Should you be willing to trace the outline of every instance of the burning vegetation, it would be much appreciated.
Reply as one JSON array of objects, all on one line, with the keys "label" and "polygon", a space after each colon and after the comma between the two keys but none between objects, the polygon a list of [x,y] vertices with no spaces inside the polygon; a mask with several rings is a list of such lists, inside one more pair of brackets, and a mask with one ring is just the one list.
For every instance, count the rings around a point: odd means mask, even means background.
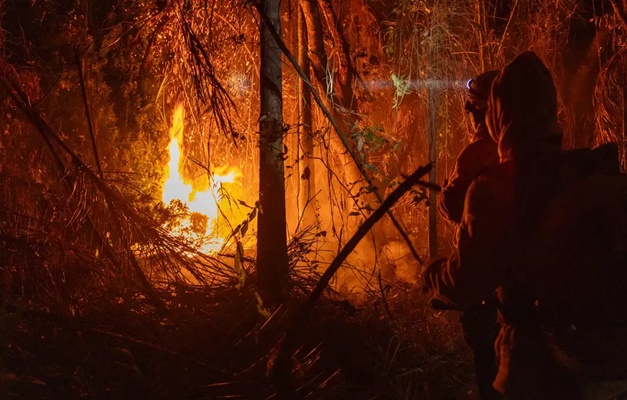
[{"label": "burning vegetation", "polygon": [[42,1],[0,0],[0,397],[32,399],[311,398],[451,399],[478,398],[471,357],[458,328],[457,314],[432,309],[419,274],[429,259],[448,254],[455,248],[455,228],[438,214],[436,196],[461,150],[471,141],[471,121],[464,111],[468,79],[490,69],[500,69],[521,51],[533,49],[552,70],[559,96],[559,116],[568,149],[617,142],[621,165],[625,170],[625,92],[627,4],[619,0],[510,1],[506,0],[440,0],[418,1],[322,0],[204,1],[176,0]]},{"label": "burning vegetation", "polygon": [[245,206],[249,208],[243,200],[250,198],[253,193],[245,193],[241,184],[242,172],[237,166],[207,167],[203,165],[198,166],[204,170],[199,176],[183,177],[185,156],[184,143],[185,130],[184,125],[184,108],[179,105],[175,109],[170,130],[171,141],[168,146],[169,160],[164,170],[164,177],[162,201],[174,210],[182,208],[183,215],[175,219],[175,225],[167,228],[174,235],[180,235],[193,240],[201,252],[214,254],[218,252],[227,244],[226,240],[232,236],[233,228],[241,223],[247,216]]}]

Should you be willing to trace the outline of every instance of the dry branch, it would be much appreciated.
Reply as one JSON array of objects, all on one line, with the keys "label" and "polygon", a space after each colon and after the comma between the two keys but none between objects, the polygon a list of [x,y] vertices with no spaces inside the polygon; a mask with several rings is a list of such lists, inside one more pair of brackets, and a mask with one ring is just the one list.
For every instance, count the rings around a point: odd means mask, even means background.
[{"label": "dry branch", "polygon": [[[270,28],[271,33],[281,50],[288,59],[302,80],[310,87],[313,97],[327,119],[329,120],[349,155],[370,187],[374,188],[373,192],[379,202],[384,200],[372,180],[368,176],[364,166],[358,160],[346,138],[343,134],[337,123],[327,108],[323,103],[321,97],[308,78],[277,32]],[[421,264],[423,264],[423,260],[418,254],[409,237],[398,221],[388,208],[387,214],[407,245],[414,258]],[[267,16],[259,9],[260,17],[267,23]],[[415,183],[420,185],[420,182]]]},{"label": "dry branch", "polygon": [[87,88],[83,71],[83,66],[81,57],[77,52],[75,55],[77,66],[82,97],[84,105],[84,108],[91,140],[95,160],[98,172],[101,179],[103,178],[103,172],[100,160],[96,138],[95,136],[94,125],[89,105]]},{"label": "dry branch", "polygon": [[627,31],[627,16],[624,9],[622,5],[615,0],[610,0],[611,4],[624,29]]},{"label": "dry branch", "polygon": [[197,95],[200,101],[204,104],[209,103],[217,125],[223,132],[231,134],[234,144],[238,145],[235,139],[233,126],[229,117],[229,111],[235,109],[235,104],[226,90],[219,81],[216,76],[215,68],[210,57],[201,40],[186,17],[185,12],[180,4],[178,4],[178,14],[184,41],[188,51],[188,63],[192,70],[192,78]]},{"label": "dry branch", "polygon": [[[9,68],[5,65],[1,65],[4,73],[0,75],[0,83],[17,108],[25,115],[40,134],[52,153],[59,168],[61,173],[65,173],[65,166],[62,160],[56,153],[51,140],[61,147],[71,159],[74,164],[78,166],[90,177],[103,193],[108,194],[111,199],[116,197],[113,193],[83,162],[63,141],[54,131],[38,111],[32,107],[27,95],[22,91],[17,82],[11,82],[8,77]],[[158,311],[163,311],[164,307],[163,303],[156,293],[140,267],[131,251],[129,250],[130,258],[134,271],[146,296]],[[88,227],[93,233],[99,245],[103,246],[103,252],[115,265],[120,264],[111,245],[106,241],[102,237],[97,231],[91,218],[88,215],[86,221]],[[68,185],[71,192],[74,186],[72,179],[68,176],[66,181]]]},{"label": "dry branch", "polygon": [[332,278],[351,252],[376,223],[383,217],[398,200],[432,170],[434,164],[430,164],[420,167],[399,185],[366,220],[333,260],[321,277],[316,286],[308,298],[296,311],[291,318],[276,361],[272,373],[280,387],[279,392],[280,397],[288,398],[291,390],[289,383],[290,359],[296,348],[300,337],[307,325],[311,312]]},{"label": "dry branch", "polygon": [[[206,285],[235,280],[231,267],[213,257],[200,253],[186,242],[172,236],[161,227],[150,217],[137,210],[102,180],[67,146],[40,112],[31,103],[14,76],[15,72],[6,64],[0,67],[6,73],[0,76],[0,88],[4,88],[18,110],[23,113],[39,133],[51,153],[56,166],[62,174],[66,175],[64,179],[69,192],[73,192],[77,179],[68,173],[64,157],[68,157],[77,171],[86,178],[103,197],[102,203],[112,217],[110,221],[115,231],[120,233],[121,245],[141,292],[160,314],[165,310],[165,306],[157,291],[142,269],[131,246],[130,237],[126,231],[131,229],[142,237],[144,242],[148,243],[154,252],[155,258],[164,271],[167,283],[171,283],[170,279],[178,278],[186,279],[181,273],[181,267],[185,269],[199,282]],[[97,229],[92,216],[86,215],[84,227],[95,240],[98,247],[102,248],[102,253],[113,265],[122,266],[121,254],[117,254],[109,238]]]}]

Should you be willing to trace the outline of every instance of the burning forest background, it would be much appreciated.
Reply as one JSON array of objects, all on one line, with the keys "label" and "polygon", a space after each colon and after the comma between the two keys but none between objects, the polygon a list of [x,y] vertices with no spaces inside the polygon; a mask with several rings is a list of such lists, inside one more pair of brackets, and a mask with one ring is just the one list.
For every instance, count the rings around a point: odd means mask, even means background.
[{"label": "burning forest background", "polygon": [[[436,213],[435,196],[460,150],[470,141],[470,122],[463,110],[468,79],[487,69],[500,68],[522,51],[533,50],[551,67],[560,95],[560,115],[568,148],[618,141],[625,168],[627,5],[623,0],[287,0],[244,1],[134,0],[1,0],[0,7],[0,388],[3,398],[53,399],[192,398],[270,398],[282,384],[273,372],[290,319],[318,285],[324,296],[314,298],[288,372],[297,397],[321,398],[466,399],[475,391],[470,356],[460,336],[456,314],[433,311],[421,290],[419,273],[425,260],[451,252],[454,230]],[[319,278],[379,205],[414,169],[431,164],[433,168],[364,237],[324,288]]]}]

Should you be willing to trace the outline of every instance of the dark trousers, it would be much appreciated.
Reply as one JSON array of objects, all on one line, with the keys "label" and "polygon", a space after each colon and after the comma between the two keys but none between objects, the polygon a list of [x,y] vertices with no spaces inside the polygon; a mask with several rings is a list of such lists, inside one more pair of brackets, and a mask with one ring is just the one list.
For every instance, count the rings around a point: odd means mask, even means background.
[{"label": "dark trousers", "polygon": [[474,306],[461,314],[460,320],[464,336],[466,342],[471,348],[473,352],[474,363],[479,393],[482,400],[498,400],[502,399],[502,395],[493,388],[492,384],[496,376],[498,369],[495,352],[494,344],[500,329],[497,320],[497,313],[495,304],[487,304]]}]

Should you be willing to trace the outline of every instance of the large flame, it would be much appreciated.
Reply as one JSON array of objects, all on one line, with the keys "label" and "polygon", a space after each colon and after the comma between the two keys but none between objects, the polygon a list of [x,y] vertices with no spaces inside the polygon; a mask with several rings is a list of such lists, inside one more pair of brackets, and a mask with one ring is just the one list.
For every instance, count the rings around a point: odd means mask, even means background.
[{"label": "large flame", "polygon": [[[206,231],[199,237],[191,238],[201,240],[201,251],[212,252],[218,251],[224,244],[225,238],[231,233],[219,224],[220,220],[232,217],[236,221],[224,221],[236,224],[240,222],[242,212],[234,212],[233,208],[228,206],[223,207],[219,204],[224,201],[220,188],[225,188],[231,196],[241,194],[241,185],[240,180],[242,175],[240,169],[236,167],[220,167],[212,168],[211,180],[206,172],[196,179],[190,179],[182,175],[183,161],[181,156],[183,145],[184,123],[184,106],[178,105],[174,113],[172,126],[170,130],[171,141],[168,148],[170,157],[169,161],[164,170],[165,180],[162,199],[165,204],[169,204],[176,199],[186,205],[191,213],[198,213],[208,217]],[[173,233],[181,233],[183,228],[190,228],[191,222],[189,218],[182,222],[181,230]]]}]

